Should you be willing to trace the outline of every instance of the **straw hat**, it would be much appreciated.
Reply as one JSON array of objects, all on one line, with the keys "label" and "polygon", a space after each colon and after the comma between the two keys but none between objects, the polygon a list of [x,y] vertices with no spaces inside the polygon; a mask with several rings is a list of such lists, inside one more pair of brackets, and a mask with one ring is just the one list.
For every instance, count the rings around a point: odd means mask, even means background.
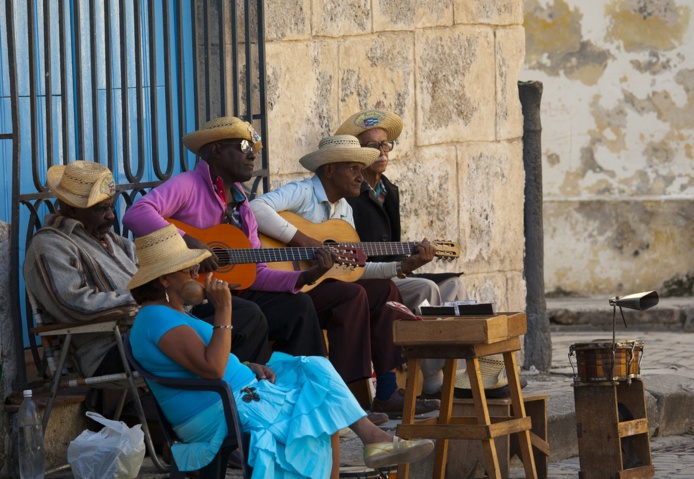
[{"label": "straw hat", "polygon": [[95,162],[78,160],[71,162],[66,165],[56,165],[49,168],[47,174],[47,180],[48,186],[54,195],[68,205],[78,208],[88,208],[115,195],[115,181],[111,171],[105,166]]},{"label": "straw hat", "polygon": [[200,129],[185,135],[182,140],[186,148],[197,155],[201,147],[209,143],[227,139],[245,139],[253,142],[253,151],[256,153],[262,149],[262,142],[260,136],[251,124],[236,117],[230,116],[213,119],[205,123]]},{"label": "straw hat", "polygon": [[135,242],[139,264],[139,268],[128,284],[128,289],[133,289],[163,275],[175,272],[195,265],[211,255],[209,251],[201,249],[189,249],[185,242],[174,225],[170,224],[165,227],[145,236],[136,238]]},{"label": "straw hat", "polygon": [[356,137],[349,135],[338,135],[322,138],[319,143],[319,149],[302,157],[299,161],[302,166],[310,171],[315,172],[319,167],[329,163],[358,162],[364,164],[366,168],[371,165],[380,155],[380,151],[372,148],[362,148]]},{"label": "straw hat", "polygon": [[347,134],[357,136],[367,130],[375,128],[380,128],[386,131],[388,141],[395,141],[401,133],[403,126],[402,120],[398,115],[380,110],[374,109],[367,109],[354,114],[342,123],[335,133],[337,135]]},{"label": "straw hat", "polygon": [[[484,389],[497,389],[508,385],[508,380],[505,371],[503,356],[499,354],[486,357],[482,357],[478,359]],[[458,370],[456,373],[454,388],[465,389],[471,389],[470,379],[467,370]]]}]

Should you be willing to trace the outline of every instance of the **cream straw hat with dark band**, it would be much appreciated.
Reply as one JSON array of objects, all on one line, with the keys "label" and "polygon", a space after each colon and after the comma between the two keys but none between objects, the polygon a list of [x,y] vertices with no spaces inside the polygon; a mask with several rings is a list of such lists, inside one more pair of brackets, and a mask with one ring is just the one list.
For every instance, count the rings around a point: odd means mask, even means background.
[{"label": "cream straw hat with dark band", "polygon": [[349,135],[337,135],[323,138],[319,143],[319,149],[302,157],[299,161],[302,166],[310,171],[316,171],[320,166],[331,163],[356,162],[361,163],[368,167],[380,156],[380,151],[372,148],[362,148],[356,137]]},{"label": "cream straw hat with dark band", "polygon": [[209,143],[227,139],[245,139],[249,141],[253,144],[253,151],[256,153],[262,149],[262,142],[260,136],[251,124],[236,117],[229,116],[227,117],[222,117],[206,122],[200,129],[185,135],[182,140],[186,148],[197,155],[201,147]]},{"label": "cream straw hat with dark band", "polygon": [[402,120],[398,115],[380,110],[374,109],[367,109],[357,113],[346,119],[334,134],[341,135],[345,134],[357,136],[365,131],[375,128],[380,128],[386,131],[387,140],[392,141],[396,140],[400,136],[403,126]]},{"label": "cream straw hat with dark band", "polygon": [[133,289],[163,275],[179,271],[197,264],[212,255],[209,251],[201,249],[189,249],[175,226],[169,225],[148,235],[134,239],[139,263],[139,268],[128,284],[128,289]]},{"label": "cream straw hat with dark band", "polygon": [[[484,357],[480,357],[478,361],[482,378],[483,389],[497,389],[508,385],[508,380],[505,371],[505,365],[502,354]],[[471,389],[469,375],[467,370],[457,370],[454,387],[464,389]]]},{"label": "cream straw hat with dark band", "polygon": [[55,196],[70,206],[81,208],[88,208],[109,198],[115,194],[115,183],[112,172],[105,166],[92,161],[72,161],[66,165],[56,165],[49,168],[47,174],[48,187]]}]

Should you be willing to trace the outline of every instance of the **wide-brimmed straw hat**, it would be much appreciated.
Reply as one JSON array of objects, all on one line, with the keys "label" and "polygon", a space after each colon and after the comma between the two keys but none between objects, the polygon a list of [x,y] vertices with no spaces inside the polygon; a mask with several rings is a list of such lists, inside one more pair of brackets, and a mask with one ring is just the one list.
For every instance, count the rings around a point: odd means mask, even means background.
[{"label": "wide-brimmed straw hat", "polygon": [[[482,378],[483,389],[497,389],[508,385],[508,379],[505,372],[505,364],[502,355],[493,355],[485,357],[480,357],[478,361]],[[464,389],[471,389],[469,375],[467,370],[456,370],[455,388]]]},{"label": "wide-brimmed straw hat", "polygon": [[88,208],[113,196],[116,190],[114,178],[111,171],[105,166],[95,162],[78,160],[71,162],[66,165],[56,165],[49,168],[47,172],[47,179],[48,187],[54,195],[68,205],[78,208]]},{"label": "wide-brimmed straw hat", "polygon": [[250,141],[253,145],[253,151],[256,153],[262,149],[262,143],[261,138],[251,123],[232,116],[227,116],[214,119],[205,123],[201,128],[184,136],[182,140],[186,148],[197,155],[201,147],[209,143],[227,139],[245,139]]},{"label": "wide-brimmed straw hat", "polygon": [[147,283],[160,276],[182,270],[197,264],[211,255],[208,250],[198,249],[189,249],[175,226],[171,224],[148,235],[134,239],[139,263],[139,268],[128,284],[130,290]]},{"label": "wide-brimmed straw hat", "polygon": [[363,163],[367,168],[378,158],[380,154],[379,150],[372,148],[362,148],[357,138],[351,135],[338,135],[322,138],[319,143],[319,149],[302,157],[299,161],[302,166],[310,171],[314,172],[321,166],[331,163],[354,162]]},{"label": "wide-brimmed straw hat", "polygon": [[359,112],[346,119],[334,134],[341,135],[345,134],[357,136],[365,131],[375,128],[380,128],[386,131],[388,141],[394,141],[400,136],[403,126],[403,120],[396,114],[375,109],[367,109]]}]

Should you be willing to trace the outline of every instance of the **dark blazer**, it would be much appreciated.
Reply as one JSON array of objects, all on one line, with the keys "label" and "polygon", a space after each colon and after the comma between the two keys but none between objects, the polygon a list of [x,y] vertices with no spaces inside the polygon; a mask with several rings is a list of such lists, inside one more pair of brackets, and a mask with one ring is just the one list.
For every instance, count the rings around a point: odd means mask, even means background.
[{"label": "dark blazer", "polygon": [[[382,179],[387,195],[383,206],[380,205],[366,181],[363,182],[359,196],[346,198],[353,210],[353,215],[356,229],[361,241],[368,242],[401,241],[401,227],[399,209],[399,192],[398,187],[389,181],[383,174]],[[378,257],[370,257],[369,260],[384,261],[394,261],[399,258],[392,256],[380,256]]]}]

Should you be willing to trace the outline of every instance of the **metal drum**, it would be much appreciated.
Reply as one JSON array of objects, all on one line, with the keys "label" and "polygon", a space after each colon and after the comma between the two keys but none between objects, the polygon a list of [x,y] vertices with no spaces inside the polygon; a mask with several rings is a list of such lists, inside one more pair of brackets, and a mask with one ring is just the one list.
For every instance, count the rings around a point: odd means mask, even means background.
[{"label": "metal drum", "polygon": [[[587,343],[577,343],[570,346],[569,358],[574,374],[574,382],[603,382],[626,381],[640,377],[640,364],[643,353],[643,342],[639,340],[629,340],[613,342],[611,340],[600,339]],[[575,354],[576,360],[576,367],[575,369],[572,359]]]}]

